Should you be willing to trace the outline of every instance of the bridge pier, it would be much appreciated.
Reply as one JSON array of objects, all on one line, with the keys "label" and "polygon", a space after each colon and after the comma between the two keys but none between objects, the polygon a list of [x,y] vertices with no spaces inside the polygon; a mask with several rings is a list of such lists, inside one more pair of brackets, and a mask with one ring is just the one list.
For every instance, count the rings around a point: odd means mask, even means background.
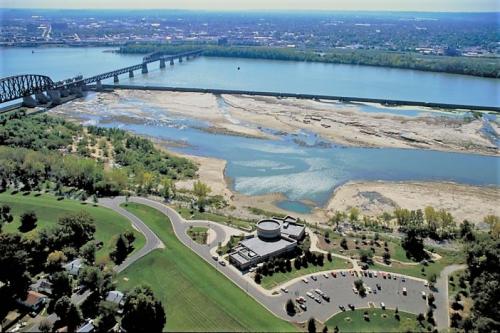
[{"label": "bridge pier", "polygon": [[83,92],[81,87],[79,86],[71,86],[70,89],[71,94],[73,94],[77,96],[78,97],[83,97]]},{"label": "bridge pier", "polygon": [[47,104],[49,102],[49,98],[42,92],[35,94],[35,99],[38,104]]},{"label": "bridge pier", "polygon": [[118,75],[114,75],[113,77],[113,81],[114,83],[118,83],[119,81]]},{"label": "bridge pier", "polygon": [[61,99],[60,92],[57,90],[49,90],[47,93],[51,100],[51,104],[53,105],[57,105],[61,104]]},{"label": "bridge pier", "polygon": [[26,107],[32,108],[37,106],[37,103],[35,99],[30,95],[31,96],[27,96],[23,97],[23,100],[22,105]]},{"label": "bridge pier", "polygon": [[174,57],[170,58],[170,65],[174,65],[174,58],[172,58]]},{"label": "bridge pier", "polygon": [[183,61],[182,56],[180,56],[179,59],[179,63],[182,63]]},{"label": "bridge pier", "polygon": [[129,78],[133,78],[134,77],[134,73],[131,69],[129,72]]},{"label": "bridge pier", "polygon": [[62,87],[62,90],[61,88],[60,93],[61,97],[65,97],[69,96],[69,92],[66,87]]},{"label": "bridge pier", "polygon": [[165,60],[166,59],[162,58],[160,60],[160,69],[162,69],[166,67],[165,64]]},{"label": "bridge pier", "polygon": [[142,66],[142,74],[147,74],[148,72],[148,70],[147,63],[143,63]]},{"label": "bridge pier", "polygon": [[102,91],[103,89],[101,80],[97,80],[96,83],[96,91]]}]

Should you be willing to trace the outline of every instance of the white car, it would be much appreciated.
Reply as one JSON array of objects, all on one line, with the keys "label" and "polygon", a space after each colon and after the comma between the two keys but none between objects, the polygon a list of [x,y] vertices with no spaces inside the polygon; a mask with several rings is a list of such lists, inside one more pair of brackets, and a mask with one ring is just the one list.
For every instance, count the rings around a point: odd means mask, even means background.
[{"label": "white car", "polygon": [[311,292],[307,292],[306,295],[311,298],[314,299],[315,297]]},{"label": "white car", "polygon": [[407,291],[406,287],[403,287],[402,292],[403,295],[407,295]]},{"label": "white car", "polygon": [[376,279],[377,276],[377,272],[374,272],[373,275]]},{"label": "white car", "polygon": [[327,273],[324,273],[323,275],[327,280],[329,277]]},{"label": "white car", "polygon": [[357,291],[356,287],[353,287],[352,289],[354,293],[354,294],[358,294],[358,289]]},{"label": "white car", "polygon": [[380,303],[381,309],[385,310],[385,303],[383,302]]},{"label": "white car", "polygon": [[312,277],[311,275],[311,279],[315,281],[317,281],[317,277],[313,275]]},{"label": "white car", "polygon": [[426,292],[424,291],[422,291],[421,294],[423,298],[426,298]]},{"label": "white car", "polygon": [[288,293],[288,289],[287,289],[283,287],[282,286],[281,291],[285,292],[283,293]]},{"label": "white car", "polygon": [[371,287],[366,287],[366,289],[368,293],[372,293],[372,291]]},{"label": "white car", "polygon": [[302,278],[302,280],[304,283],[308,283],[309,282],[307,278]]}]

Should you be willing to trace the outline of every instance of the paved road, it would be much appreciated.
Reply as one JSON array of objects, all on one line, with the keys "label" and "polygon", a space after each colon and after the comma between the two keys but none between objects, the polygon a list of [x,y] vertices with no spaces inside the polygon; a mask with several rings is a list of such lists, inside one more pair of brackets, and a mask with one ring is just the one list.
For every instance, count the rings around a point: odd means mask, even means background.
[{"label": "paved road", "polygon": [[[132,197],[130,201],[147,205],[156,209],[168,216],[171,221],[175,233],[179,240],[225,275],[233,282],[278,317],[287,320],[306,321],[312,316],[323,322],[339,311],[339,305],[353,304],[358,308],[369,306],[368,302],[373,302],[378,308],[383,301],[386,307],[414,313],[426,313],[427,309],[426,301],[422,296],[421,292],[429,293],[429,289],[425,287],[423,280],[406,277],[404,283],[399,275],[396,280],[392,279],[384,279],[380,274],[377,278],[362,277],[366,285],[376,290],[376,283],[380,283],[381,289],[376,294],[372,293],[363,298],[353,293],[352,288],[353,283],[356,278],[348,274],[343,278],[339,273],[337,278],[333,278],[330,274],[327,279],[321,274],[316,273],[317,281],[310,279],[307,284],[300,280],[287,285],[288,293],[284,293],[280,291],[278,295],[272,295],[268,292],[263,292],[261,287],[251,282],[232,266],[222,266],[212,259],[210,251],[220,241],[226,237],[223,229],[215,223],[207,222],[193,222],[184,220],[176,211],[161,203],[146,198]],[[319,304],[308,298],[308,308],[306,312],[297,314],[294,319],[285,312],[284,305],[289,298],[294,298],[300,295],[306,297],[306,292],[318,288],[332,297],[331,301]],[[201,245],[193,242],[186,232],[190,225],[206,224],[217,233],[217,238],[209,245]],[[436,317],[439,329],[447,328],[447,305],[444,300],[447,299],[447,291],[438,285],[439,290],[433,291],[436,296]],[[402,295],[402,287],[407,288],[407,296]]]}]

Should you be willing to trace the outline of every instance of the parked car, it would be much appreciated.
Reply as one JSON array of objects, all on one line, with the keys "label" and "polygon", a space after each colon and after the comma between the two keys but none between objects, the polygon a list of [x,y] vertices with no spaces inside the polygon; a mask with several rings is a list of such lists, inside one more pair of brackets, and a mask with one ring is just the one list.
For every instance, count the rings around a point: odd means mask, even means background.
[{"label": "parked car", "polygon": [[345,311],[345,306],[341,305],[339,305],[339,308],[342,310],[340,311]]},{"label": "parked car", "polygon": [[332,272],[331,274],[335,279],[337,277],[337,273],[336,272]]},{"label": "parked car", "polygon": [[344,278],[346,276],[346,272],[344,271],[342,271],[341,274]]},{"label": "parked car", "polygon": [[327,273],[323,273],[323,275],[327,280],[329,278]]},{"label": "parked car", "polygon": [[317,303],[321,304],[322,302],[320,298],[316,297],[314,299]]},{"label": "parked car", "polygon": [[307,300],[303,297],[301,296],[296,298],[296,302],[300,304],[303,303],[307,302],[305,301]]},{"label": "parked car", "polygon": [[382,302],[380,303],[381,309],[385,310],[386,307],[385,306],[384,302]]},{"label": "parked car", "polygon": [[402,292],[403,295],[407,295],[407,291],[406,287],[403,287]]},{"label": "parked car", "polygon": [[426,298],[426,292],[424,291],[422,291],[421,294],[424,299]]},{"label": "parked car", "polygon": [[302,310],[307,311],[307,306],[305,304],[301,303],[300,302],[299,306]]},{"label": "parked car", "polygon": [[314,275],[312,275],[311,278],[312,280],[317,281],[317,277]]},{"label": "parked car", "polygon": [[212,259],[216,261],[218,261],[218,256],[214,256],[216,255],[212,256]]},{"label": "parked car", "polygon": [[219,263],[221,266],[226,266],[226,262],[224,260],[220,260]]},{"label": "parked car", "polygon": [[381,286],[378,282],[376,285],[376,286],[378,290],[381,290]]},{"label": "parked car", "polygon": [[288,293],[288,289],[283,287],[279,289],[281,289],[281,291],[283,291],[284,293]]},{"label": "parked car", "polygon": [[348,304],[348,306],[351,310],[355,310],[355,306],[352,304]]},{"label": "parked car", "polygon": [[325,301],[330,302],[330,297],[326,294],[324,292],[322,296]]},{"label": "parked car", "polygon": [[308,283],[309,282],[307,278],[302,278],[302,280],[304,283]]},{"label": "parked car", "polygon": [[310,292],[307,292],[306,295],[311,298],[314,299],[315,296]]},{"label": "parked car", "polygon": [[322,295],[323,295],[323,293],[320,289],[316,289],[314,290],[317,294]]}]

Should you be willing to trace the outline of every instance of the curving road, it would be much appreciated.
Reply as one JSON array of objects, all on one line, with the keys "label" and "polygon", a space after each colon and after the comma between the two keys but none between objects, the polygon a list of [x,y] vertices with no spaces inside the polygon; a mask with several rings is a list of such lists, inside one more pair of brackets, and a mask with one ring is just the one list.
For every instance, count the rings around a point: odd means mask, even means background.
[{"label": "curving road", "polygon": [[[227,239],[226,228],[216,223],[208,221],[186,221],[173,209],[159,202],[140,197],[131,197],[129,201],[147,205],[160,211],[170,219],[174,231],[179,240],[211,265],[217,269],[243,290],[275,315],[285,320],[306,321],[312,316],[323,322],[340,311],[339,305],[353,304],[357,308],[366,308],[372,303],[379,308],[382,301],[387,308],[397,309],[413,313],[427,313],[427,304],[425,298],[421,296],[423,290],[427,295],[430,291],[424,284],[424,280],[409,277],[405,277],[405,282],[399,274],[396,279],[383,279],[380,275],[376,278],[363,277],[365,284],[373,289],[377,289],[376,284],[380,285],[381,289],[376,294],[372,293],[363,298],[353,293],[352,288],[353,282],[358,278],[348,274],[343,278],[339,273],[337,278],[333,278],[330,274],[327,279],[322,273],[309,274],[318,276],[317,281],[310,279],[307,284],[298,279],[285,283],[289,293],[283,292],[277,288],[271,291],[265,290],[231,265],[223,266],[211,257],[219,242],[223,243]],[[287,300],[299,296],[306,296],[306,292],[311,291],[317,288],[321,289],[332,297],[331,301],[319,304],[309,298],[307,302],[307,311],[298,313],[295,317],[291,317],[286,313],[284,306]],[[436,297],[435,317],[439,329],[444,329],[448,327],[447,292],[445,276],[442,276],[433,291]],[[201,245],[191,240],[187,233],[187,229],[194,225],[202,225],[213,229],[218,236],[208,245]],[[120,197],[113,200],[115,206],[125,201]],[[402,290],[404,286],[407,290],[407,295],[403,295]]]},{"label": "curving road", "polygon": [[[402,311],[413,313],[427,313],[427,307],[426,300],[421,296],[422,291],[430,293],[423,280],[409,277],[405,277],[405,282],[399,274],[396,280],[392,279],[362,277],[365,284],[375,290],[378,283],[381,289],[362,298],[352,292],[353,282],[358,278],[349,274],[343,277],[338,269],[337,278],[333,278],[329,270],[326,278],[322,272],[308,275],[309,283],[304,283],[300,277],[284,284],[289,292],[284,293],[278,287],[270,291],[264,289],[231,265],[222,266],[218,261],[212,258],[219,243],[226,244],[230,235],[245,233],[240,230],[221,225],[210,221],[188,221],[182,218],[176,211],[160,202],[140,197],[130,197],[128,201],[146,205],[160,211],[170,219],[174,232],[179,240],[229,279],[272,313],[283,320],[303,322],[313,317],[322,322],[326,321],[333,315],[340,312],[339,305],[347,306],[348,302],[358,308],[368,308],[371,304],[379,308],[382,301],[388,309],[397,308]],[[99,199],[99,204],[115,211],[130,220],[134,228],[145,236],[146,241],[143,247],[131,255],[120,265],[113,268],[118,274],[139,259],[156,249],[164,247],[163,242],[144,222],[120,206],[125,201],[125,197]],[[445,269],[438,280],[434,292],[436,299],[435,316],[439,330],[446,329],[448,325],[448,304],[447,275],[458,269],[463,269],[462,265],[450,267]],[[205,226],[210,228],[216,233],[216,237],[208,244],[202,245],[195,242],[187,235],[187,231],[190,226]],[[286,312],[284,307],[287,300],[303,295],[307,300],[307,311],[301,311],[291,318]],[[306,292],[313,292],[317,287],[331,296],[330,302],[318,303],[306,296]],[[81,295],[74,294],[72,298],[73,302],[78,304],[84,301],[88,293]],[[54,323],[57,318],[54,314],[47,318]],[[316,275],[317,281],[311,280],[310,275]],[[407,295],[403,295],[402,290],[404,286],[407,290]],[[32,327],[31,331],[38,331]]]}]

